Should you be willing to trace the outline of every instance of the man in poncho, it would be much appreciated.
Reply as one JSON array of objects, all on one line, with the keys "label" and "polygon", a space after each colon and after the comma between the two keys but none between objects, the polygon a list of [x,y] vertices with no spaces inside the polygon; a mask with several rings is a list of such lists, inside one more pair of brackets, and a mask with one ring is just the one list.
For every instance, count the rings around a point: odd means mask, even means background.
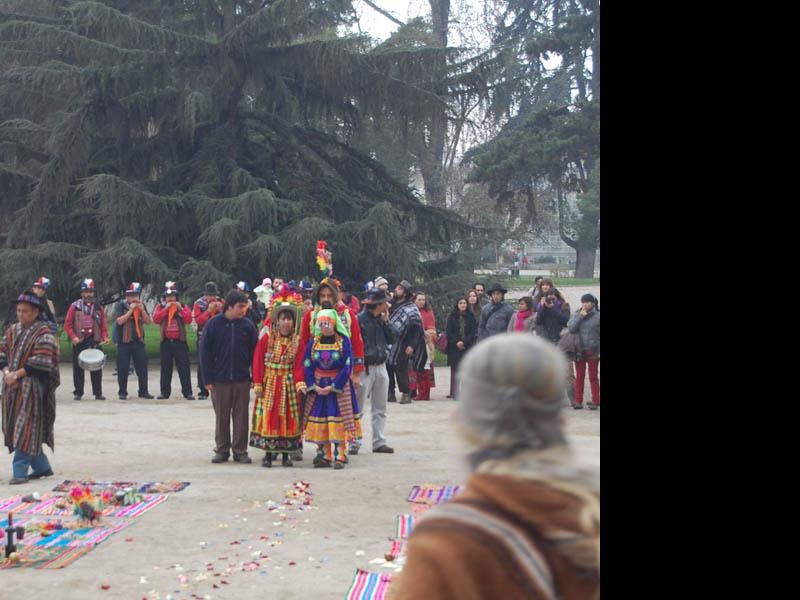
[{"label": "man in poncho", "polygon": [[44,308],[43,301],[29,289],[16,299],[17,322],[7,329],[0,345],[0,367],[3,373],[2,414],[2,426],[5,444],[10,452],[14,452],[12,485],[24,483],[54,474],[42,447],[44,443],[54,450],[55,392],[60,383],[56,338],[50,325],[37,317]]}]

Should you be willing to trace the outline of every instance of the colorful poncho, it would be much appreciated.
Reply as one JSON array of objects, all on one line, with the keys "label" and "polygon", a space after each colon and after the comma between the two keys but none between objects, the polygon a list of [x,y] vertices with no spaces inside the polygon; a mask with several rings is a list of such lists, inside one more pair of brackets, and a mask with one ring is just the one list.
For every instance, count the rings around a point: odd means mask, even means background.
[{"label": "colorful poncho", "polygon": [[19,322],[8,328],[0,345],[0,366],[8,366],[12,372],[27,366],[36,373],[19,379],[19,385],[13,388],[4,387],[2,399],[2,426],[5,444],[10,451],[17,449],[32,455],[41,454],[43,443],[54,449],[55,391],[60,384],[57,341],[52,329],[47,323],[37,320],[26,329]]}]

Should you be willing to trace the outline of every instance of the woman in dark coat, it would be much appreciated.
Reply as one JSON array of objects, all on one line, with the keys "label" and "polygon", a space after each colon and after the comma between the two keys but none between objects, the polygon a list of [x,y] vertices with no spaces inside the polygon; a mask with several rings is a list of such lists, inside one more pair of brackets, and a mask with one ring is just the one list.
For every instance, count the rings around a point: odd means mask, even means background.
[{"label": "woman in dark coat", "polygon": [[468,349],[474,345],[477,337],[478,323],[473,314],[469,309],[466,297],[462,297],[457,300],[455,307],[448,318],[446,328],[448,365],[451,369],[450,382],[450,394],[446,397],[457,399],[458,391],[457,370],[461,360]]}]

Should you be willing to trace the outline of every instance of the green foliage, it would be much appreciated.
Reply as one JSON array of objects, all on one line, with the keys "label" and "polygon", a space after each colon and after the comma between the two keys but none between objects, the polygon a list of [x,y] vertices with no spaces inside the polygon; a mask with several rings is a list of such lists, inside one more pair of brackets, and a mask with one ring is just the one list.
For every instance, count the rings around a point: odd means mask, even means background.
[{"label": "green foliage", "polygon": [[81,277],[95,278],[102,298],[115,298],[131,279],[161,288],[165,279],[178,280],[182,294],[198,295],[206,281],[213,280],[225,289],[241,278],[255,283],[268,274],[294,278],[319,272],[314,262],[316,240],[327,239],[332,247],[336,276],[362,282],[390,269],[409,277],[425,275],[421,252],[432,247],[446,254],[457,249],[458,240],[475,232],[452,212],[427,207],[372,157],[349,146],[347,135],[390,115],[410,130],[444,105],[433,89],[433,58],[447,52],[418,45],[371,50],[363,37],[339,37],[335,30],[353,16],[350,0],[309,0],[237,1],[232,15],[214,2],[0,0],[0,201],[8,217],[0,225],[6,269],[0,272],[0,296],[9,297],[41,274],[54,280],[51,296],[62,306],[75,297]]},{"label": "green foliage", "polygon": [[[506,0],[504,14],[494,42],[508,50],[505,78],[509,83],[506,110],[508,114],[517,109],[494,140],[467,153],[464,159],[474,166],[469,180],[488,184],[489,194],[507,211],[523,206],[528,222],[535,223],[539,217],[536,199],[544,189],[556,199],[550,210],[558,214],[560,236],[569,245],[578,250],[580,264],[585,257],[593,256],[599,242],[600,74],[600,30],[599,1]],[[561,60],[556,68],[545,68],[545,62],[554,58]],[[583,267],[591,271],[588,261]]]}]

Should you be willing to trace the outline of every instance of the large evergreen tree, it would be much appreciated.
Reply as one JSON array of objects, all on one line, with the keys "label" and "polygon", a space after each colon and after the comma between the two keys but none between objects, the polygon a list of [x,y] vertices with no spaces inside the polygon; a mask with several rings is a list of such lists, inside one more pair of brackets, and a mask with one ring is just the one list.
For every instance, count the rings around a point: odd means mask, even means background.
[{"label": "large evergreen tree", "polygon": [[188,294],[196,294],[209,278],[227,287],[240,278],[258,282],[266,274],[317,275],[313,250],[317,239],[326,239],[332,247],[336,274],[354,283],[388,272],[408,277],[442,275],[438,263],[431,270],[418,260],[422,249],[452,250],[454,240],[468,229],[454,213],[424,204],[377,162],[348,145],[342,134],[389,115],[410,130],[441,110],[442,100],[435,94],[431,48],[371,50],[364,39],[336,33],[353,15],[349,0],[173,1],[132,1],[0,0],[0,201],[8,218],[1,221],[0,294],[7,297],[42,273],[54,278],[53,296],[62,303],[76,293],[78,280],[88,275],[96,279],[102,297],[111,297],[132,279],[161,285],[165,279],[177,279]]}]

